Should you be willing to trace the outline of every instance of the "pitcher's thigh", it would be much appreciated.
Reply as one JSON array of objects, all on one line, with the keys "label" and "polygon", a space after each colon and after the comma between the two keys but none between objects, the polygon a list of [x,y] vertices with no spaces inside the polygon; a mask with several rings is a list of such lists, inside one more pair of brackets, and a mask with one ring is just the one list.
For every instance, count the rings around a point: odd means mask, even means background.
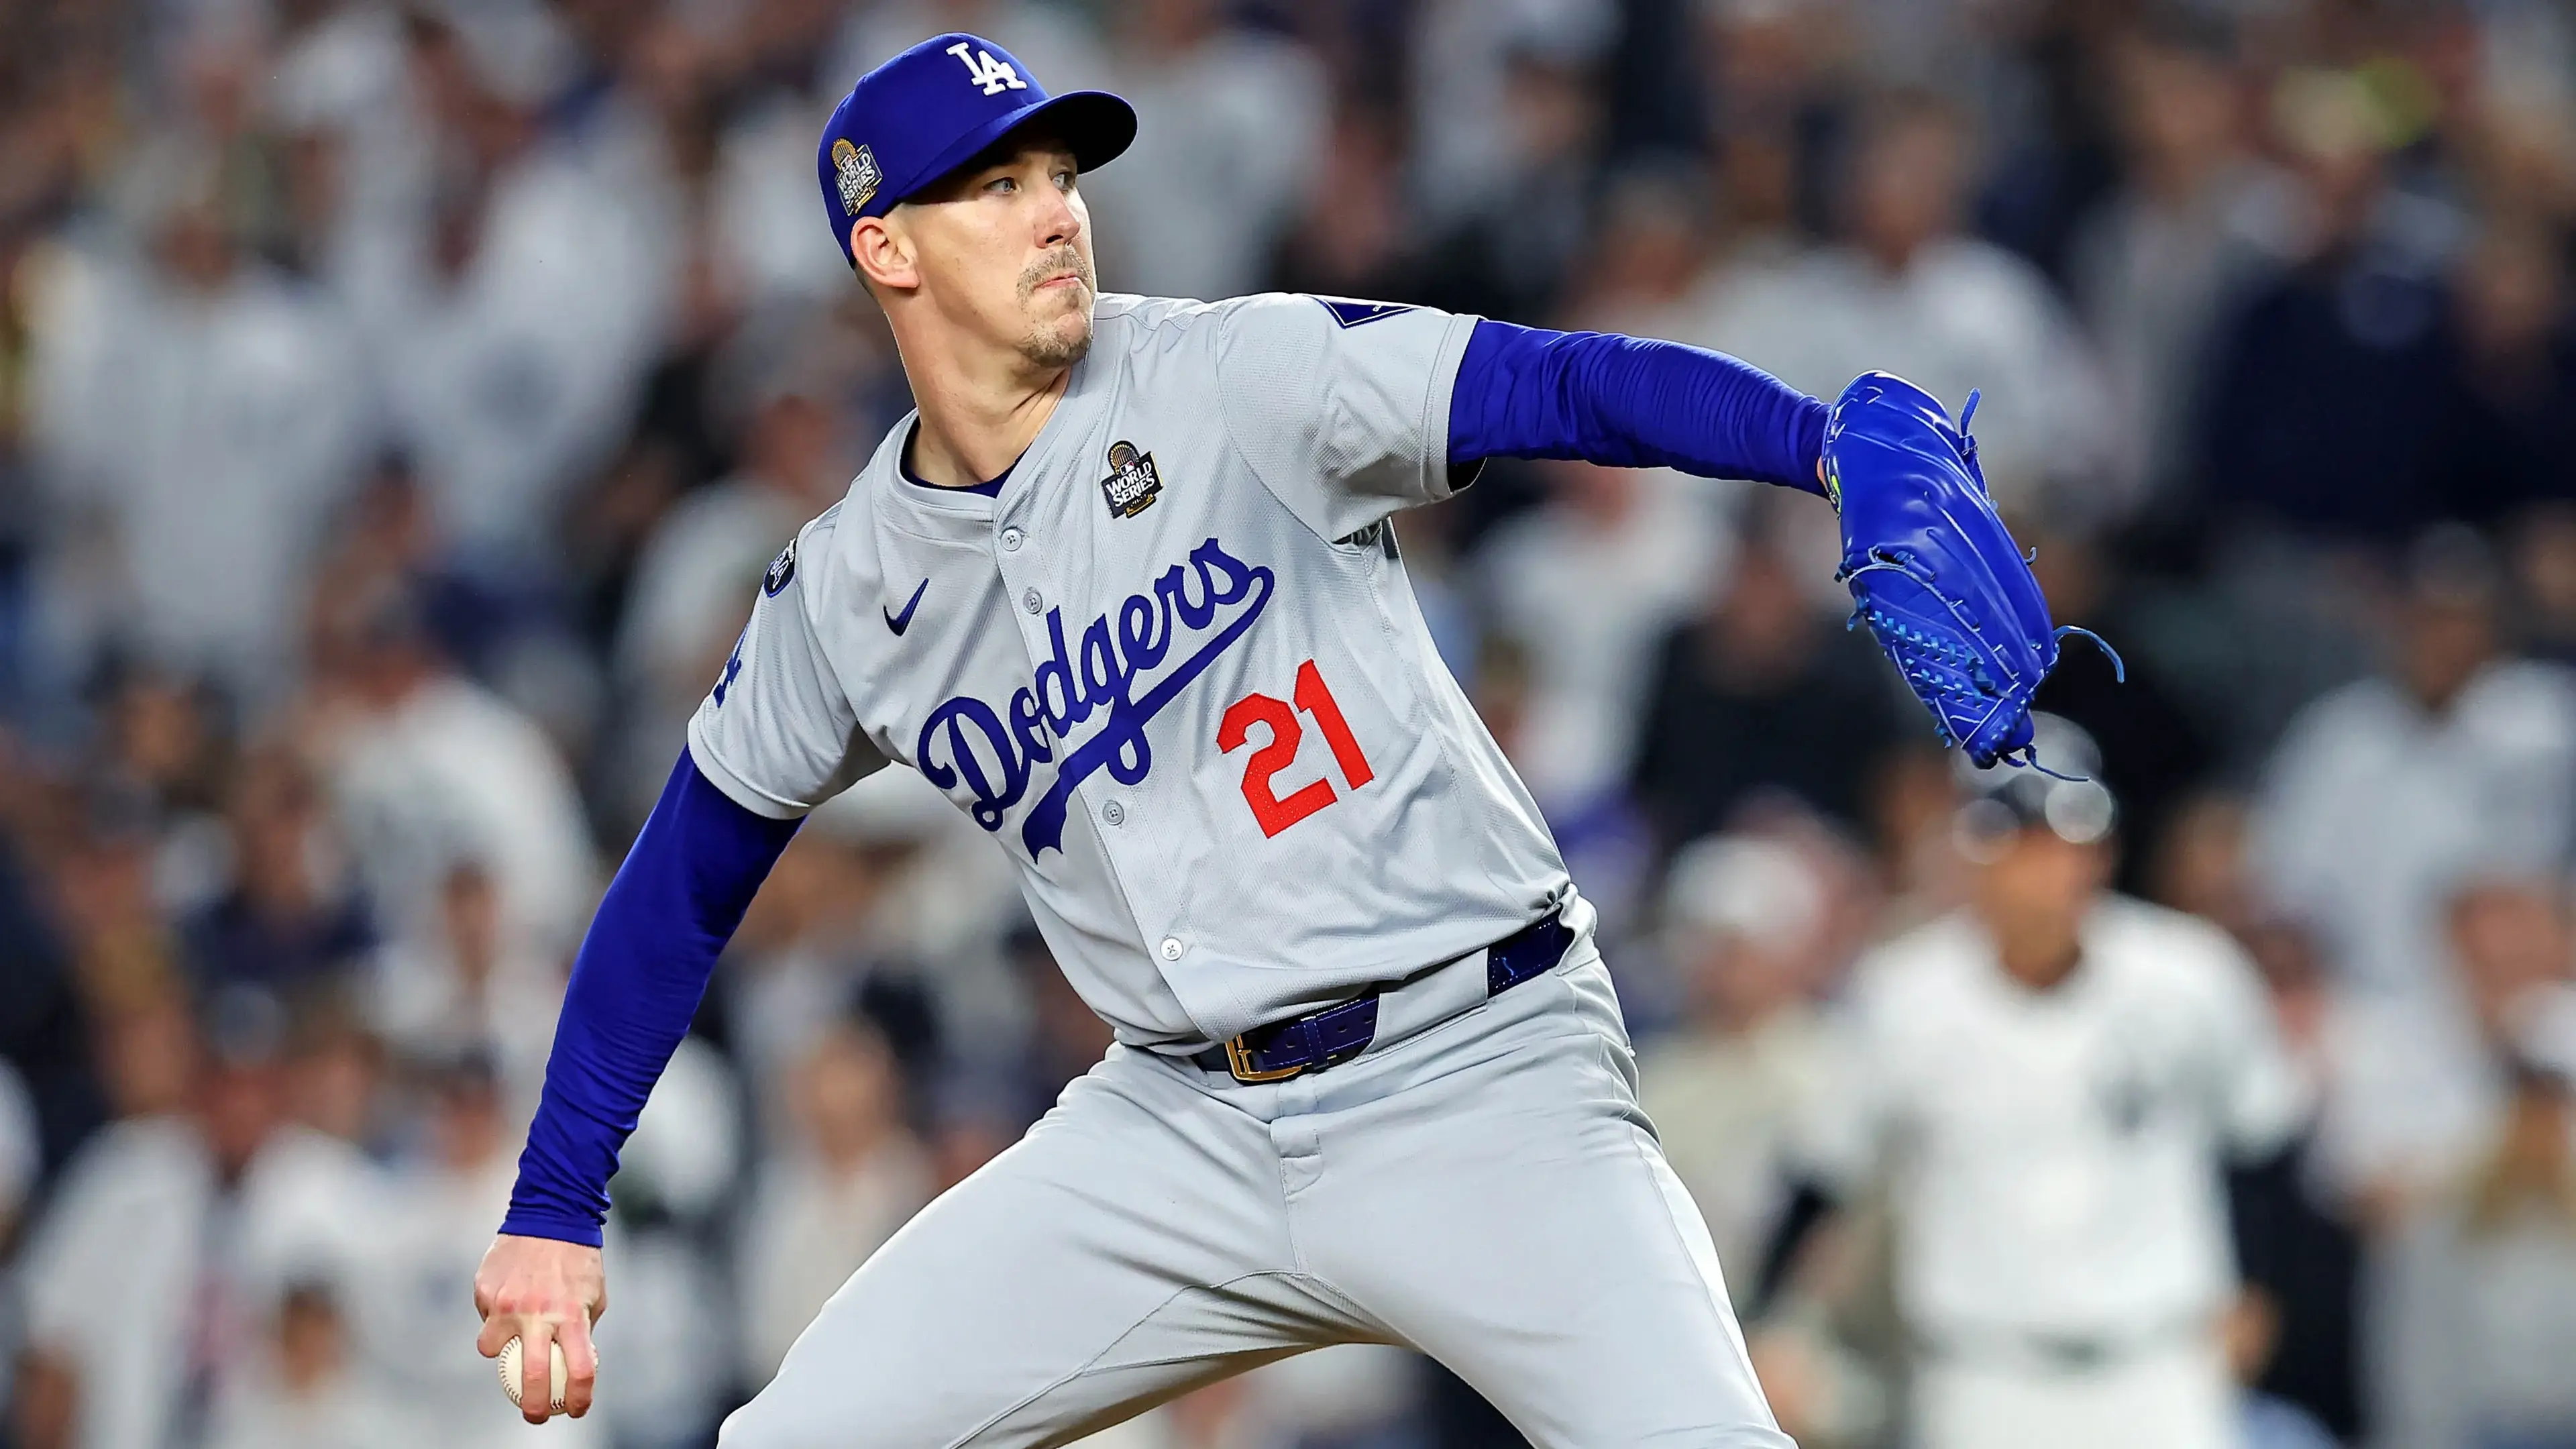
[{"label": "pitcher's thigh", "polygon": [[1527,1044],[1428,1090],[1444,1099],[1436,1107],[1327,1144],[1331,1231],[1307,1238],[1310,1257],[1362,1306],[1484,1393],[1541,1449],[1788,1449],[1753,1374],[1704,1223],[1647,1130],[1619,1061],[1624,1044],[1581,1033]]},{"label": "pitcher's thigh", "polygon": [[723,1426],[721,1449],[944,1449],[955,1445],[1040,1446],[1065,1443],[1203,1382],[1346,1334],[1293,1273],[1274,1169],[1259,1129],[1139,1078],[1106,1083],[1087,1077],[1032,1135],[934,1203],[883,1247],[835,1294],[789,1352],[776,1378]]}]

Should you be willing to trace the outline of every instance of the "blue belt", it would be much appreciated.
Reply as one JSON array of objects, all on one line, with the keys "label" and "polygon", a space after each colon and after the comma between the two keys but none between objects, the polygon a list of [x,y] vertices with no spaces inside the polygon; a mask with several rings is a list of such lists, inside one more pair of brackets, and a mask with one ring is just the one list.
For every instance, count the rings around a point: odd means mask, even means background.
[{"label": "blue belt", "polygon": [[[1288,1020],[1255,1028],[1189,1058],[1207,1070],[1228,1072],[1238,1082],[1259,1083],[1284,1080],[1345,1061],[1364,1052],[1374,1039],[1379,1017],[1379,991]],[[1488,998],[1556,967],[1572,942],[1574,933],[1562,923],[1561,912],[1553,913],[1486,948]]]}]

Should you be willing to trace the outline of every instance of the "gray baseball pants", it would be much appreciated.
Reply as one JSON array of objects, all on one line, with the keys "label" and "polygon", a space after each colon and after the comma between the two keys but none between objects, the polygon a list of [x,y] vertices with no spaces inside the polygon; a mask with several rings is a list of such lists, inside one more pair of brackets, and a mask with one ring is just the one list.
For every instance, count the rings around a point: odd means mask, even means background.
[{"label": "gray baseball pants", "polygon": [[1587,931],[1555,969],[1483,1002],[1482,952],[1404,986],[1383,1005],[1379,1043],[1353,1061],[1280,1083],[1251,1085],[1149,1052],[1116,1046],[1025,1138],[923,1211],[843,1285],[796,1343],[772,1383],[725,1422],[720,1449],[930,1449],[1065,1445],[1205,1383],[1305,1350],[1350,1341],[1409,1345],[1441,1361],[1489,1399],[1540,1449],[1788,1449],[1753,1376],[1704,1223],[1667,1164],[1636,1099],[1632,1054],[1609,977]]}]

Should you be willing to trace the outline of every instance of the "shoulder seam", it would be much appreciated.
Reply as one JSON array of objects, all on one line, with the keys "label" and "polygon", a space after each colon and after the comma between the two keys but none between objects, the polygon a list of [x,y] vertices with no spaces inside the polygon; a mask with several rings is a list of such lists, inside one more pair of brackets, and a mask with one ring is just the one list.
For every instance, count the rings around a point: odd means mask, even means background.
[{"label": "shoulder seam", "polygon": [[[1233,428],[1232,409],[1227,405],[1224,369],[1225,348],[1219,345],[1211,362],[1211,368],[1217,378],[1219,391],[1217,413],[1228,447],[1279,506],[1308,531],[1328,546],[1335,542],[1300,513],[1237,438]],[[1235,314],[1242,309],[1239,305],[1225,305],[1220,309],[1212,305],[1218,343],[1225,342]],[[1241,304],[1264,298],[1297,296],[1301,294],[1272,292],[1227,300],[1232,304]]]}]

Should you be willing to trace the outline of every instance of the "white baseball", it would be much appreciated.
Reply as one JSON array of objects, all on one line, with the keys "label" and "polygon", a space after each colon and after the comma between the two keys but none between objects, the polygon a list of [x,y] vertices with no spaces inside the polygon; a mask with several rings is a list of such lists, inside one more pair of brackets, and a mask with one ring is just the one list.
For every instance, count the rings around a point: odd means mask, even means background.
[{"label": "white baseball", "polygon": [[[514,1405],[522,1404],[522,1340],[514,1336],[506,1341],[498,1357],[498,1372],[506,1394]],[[568,1383],[568,1364],[560,1344],[554,1342],[550,1347],[551,1413],[565,1412]]]}]

